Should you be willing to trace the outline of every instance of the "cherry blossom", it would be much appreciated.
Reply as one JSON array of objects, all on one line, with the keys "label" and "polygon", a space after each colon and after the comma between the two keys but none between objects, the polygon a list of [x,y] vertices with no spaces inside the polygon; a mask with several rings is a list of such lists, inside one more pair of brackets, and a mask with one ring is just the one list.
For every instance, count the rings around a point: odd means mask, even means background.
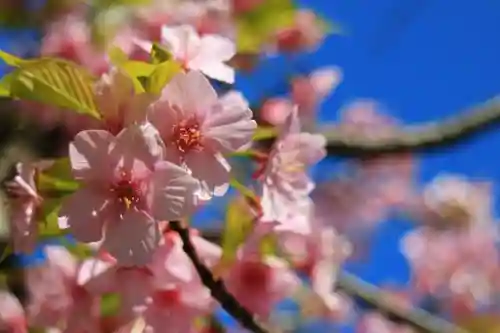
[{"label": "cherry blossom", "polygon": [[0,330],[7,332],[18,333],[26,333],[28,332],[24,309],[17,298],[11,294],[5,291],[0,291]]},{"label": "cherry blossom", "polygon": [[473,228],[479,226],[488,226],[493,222],[492,207],[492,187],[490,183],[486,182],[472,182],[459,175],[447,174],[440,174],[429,184],[424,189],[421,200],[415,202],[414,213],[419,220],[436,228],[449,228],[458,227]]},{"label": "cherry blossom", "polygon": [[444,303],[445,309],[453,312],[458,311],[462,314],[472,312],[479,306],[490,306],[494,298],[498,293],[499,289],[498,279],[500,272],[498,265],[497,236],[491,227],[468,230],[461,229],[443,230],[438,230],[427,227],[423,227],[406,235],[402,242],[402,252],[408,257],[413,269],[414,283],[416,290],[424,294],[428,293],[450,301]]},{"label": "cherry blossom", "polygon": [[146,119],[146,111],[149,104],[153,102],[153,97],[146,93],[136,94],[132,79],[122,71],[116,68],[112,68],[109,73],[104,73],[95,86],[96,101],[98,106],[98,110],[102,118],[103,128],[115,135],[129,125],[142,122]]},{"label": "cherry blossom", "polygon": [[257,225],[252,233],[238,250],[236,260],[225,274],[225,279],[228,289],[238,300],[241,304],[263,319],[268,319],[274,307],[279,301],[292,296],[297,292],[301,284],[298,278],[285,261],[272,255],[261,254],[259,250],[259,245],[262,238],[272,230],[273,224],[263,225]]},{"label": "cherry blossom", "polygon": [[198,183],[183,169],[169,162],[162,161],[162,148],[156,132],[152,126],[145,124],[126,128],[115,137],[111,133],[101,130],[90,130],[79,133],[70,145],[69,154],[74,177],[83,182],[83,186],[66,201],[60,212],[59,225],[62,229],[69,229],[79,241],[88,243],[103,240],[102,247],[108,251],[124,265],[143,264],[149,260],[160,239],[160,232],[157,221],[179,219],[190,213],[195,208]]},{"label": "cherry blossom", "polygon": [[236,51],[234,43],[227,38],[216,35],[208,35],[199,36],[192,26],[185,25],[174,27],[164,26],[162,29],[162,43],[166,45],[176,59],[187,69],[200,71],[211,78],[228,83],[234,83],[234,70],[223,62],[229,61],[235,55]]},{"label": "cherry blossom", "polygon": [[292,27],[280,30],[276,34],[276,43],[279,51],[290,52],[305,50],[313,50],[321,43],[325,36],[325,33],[319,23],[318,18],[315,13],[309,10],[299,10],[296,14],[294,24]]},{"label": "cherry blossom", "polygon": [[260,176],[263,185],[262,200],[262,206],[265,220],[270,220],[283,221],[289,214],[288,210],[299,202],[307,200],[309,195],[314,188],[314,184],[307,173],[307,168],[321,160],[326,154],[325,148],[326,140],[323,135],[300,132],[300,126],[296,109],[288,118],[277,141],[274,145],[264,166],[264,172]]},{"label": "cherry blossom", "polygon": [[312,127],[314,122],[317,108],[320,103],[340,82],[342,73],[338,67],[326,67],[313,71],[309,76],[298,76],[293,78],[291,82],[291,99],[281,98],[269,98],[264,104],[261,111],[261,118],[273,125],[282,125],[293,110],[295,104],[298,108],[298,113],[302,123]]},{"label": "cherry blossom", "polygon": [[38,226],[36,220],[37,211],[42,201],[41,196],[37,193],[35,181],[35,175],[39,166],[33,163],[17,163],[17,170],[18,173],[8,185],[8,191],[10,195],[11,218],[9,219],[14,252],[31,253],[35,248],[38,235]]},{"label": "cherry blossom", "polygon": [[27,310],[30,324],[40,327],[51,327],[64,329],[65,332],[79,332],[87,330],[96,332],[99,326],[99,304],[98,299],[89,294],[77,281],[78,263],[65,248],[60,246],[50,245],[45,248],[47,262],[38,267],[30,268],[26,274],[26,281],[29,287],[29,304]]},{"label": "cherry blossom", "polygon": [[187,167],[195,178],[199,179],[203,187],[204,196],[221,196],[226,193],[229,183],[230,166],[223,155],[245,148],[251,141],[253,133],[256,128],[256,122],[252,119],[252,114],[244,97],[239,92],[230,92],[219,98],[207,79],[200,72],[192,71],[186,74],[182,73],[175,76],[162,91],[161,98],[151,106],[148,112],[148,119],[159,131],[166,146],[166,159]]},{"label": "cherry blossom", "polygon": [[41,47],[41,54],[47,56],[56,56],[79,63],[93,73],[98,75],[106,72],[110,66],[105,52],[96,49],[91,42],[90,28],[84,19],[83,14],[79,13],[70,13],[51,23],[46,34],[43,39]]}]

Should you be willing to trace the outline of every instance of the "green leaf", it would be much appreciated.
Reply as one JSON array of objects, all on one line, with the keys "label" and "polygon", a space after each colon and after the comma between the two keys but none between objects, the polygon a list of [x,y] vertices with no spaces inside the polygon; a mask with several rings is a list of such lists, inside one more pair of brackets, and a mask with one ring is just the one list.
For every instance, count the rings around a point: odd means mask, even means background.
[{"label": "green leaf", "polygon": [[182,71],[181,67],[176,61],[170,60],[157,65],[155,69],[150,76],[147,82],[147,92],[154,94],[160,94],[162,90],[165,86],[174,76]]},{"label": "green leaf", "polygon": [[125,62],[129,60],[128,56],[120,47],[114,46],[112,47],[111,47],[108,53],[108,58],[109,56],[110,61],[113,65],[118,66]]},{"label": "green leaf", "polygon": [[276,137],[278,134],[278,130],[274,127],[265,127],[259,126],[256,130],[253,136],[253,140],[256,141],[270,139]]},{"label": "green leaf", "polygon": [[151,59],[153,64],[158,64],[172,60],[172,55],[168,49],[157,43],[154,43],[150,54]]},{"label": "green leaf", "polygon": [[26,63],[28,61],[8,53],[4,51],[0,50],[0,59],[2,59],[7,65],[15,67],[19,67]]},{"label": "green leaf", "polygon": [[244,197],[253,201],[257,202],[260,200],[259,199],[255,193],[250,189],[241,183],[233,177],[233,178],[230,179],[230,186],[237,190]]},{"label": "green leaf", "polygon": [[0,264],[4,262],[12,253],[13,255],[13,249],[11,244],[8,244],[4,249],[1,255],[0,256]]},{"label": "green leaf", "polygon": [[253,217],[248,208],[244,200],[240,197],[233,200],[227,207],[224,228],[222,235],[222,251],[223,249],[222,261],[232,261],[234,258],[238,248],[245,240],[248,234],[252,231],[253,225]]},{"label": "green leaf", "polygon": [[10,97],[11,95],[11,87],[13,76],[12,72],[3,76],[0,81],[0,96],[3,97]]},{"label": "green leaf", "polygon": [[265,43],[269,42],[272,36],[277,30],[286,28],[294,25],[296,10],[294,3],[290,0],[265,0],[262,4],[251,11],[240,15],[236,18],[237,38],[237,45],[238,53],[260,53],[261,48]]},{"label": "green leaf", "polygon": [[10,90],[11,96],[24,99],[37,101],[91,115],[97,118],[100,118],[94,99],[93,87],[94,79],[86,69],[74,63],[65,60],[52,58],[45,58],[30,60],[20,60],[4,52],[0,55],[7,63],[17,67],[11,74],[10,83]]},{"label": "green leaf", "polygon": [[39,212],[38,222],[39,234],[39,238],[49,238],[58,237],[63,235],[67,232],[65,230],[61,230],[58,225],[58,220],[59,212],[64,198],[60,198],[45,198],[42,204],[42,206]]},{"label": "green leaf", "polygon": [[116,293],[107,293],[102,296],[100,305],[101,315],[101,316],[105,317],[112,316],[117,314],[120,308],[121,299],[120,298],[120,294]]},{"label": "green leaf", "polygon": [[79,187],[79,183],[73,178],[69,158],[65,157],[56,160],[51,167],[40,173],[37,178],[37,190],[44,196],[58,197],[70,194],[76,191]]}]

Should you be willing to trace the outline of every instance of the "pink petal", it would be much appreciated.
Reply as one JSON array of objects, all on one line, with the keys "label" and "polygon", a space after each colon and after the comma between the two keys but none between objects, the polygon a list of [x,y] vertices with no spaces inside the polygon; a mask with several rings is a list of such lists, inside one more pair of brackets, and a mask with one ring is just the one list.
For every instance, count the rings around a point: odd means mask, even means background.
[{"label": "pink petal", "polygon": [[223,196],[227,191],[229,187],[230,173],[231,167],[224,157],[219,154],[215,155],[205,150],[200,152],[191,152],[186,157],[186,164],[192,172],[192,176],[199,180],[203,191],[205,191],[208,196]]},{"label": "pink petal", "polygon": [[236,54],[236,48],[234,43],[230,39],[215,35],[204,35],[202,38],[198,53],[191,60],[188,65],[192,70],[199,70],[208,76],[215,79],[229,83],[233,83],[235,78],[235,70],[223,62],[230,60]]},{"label": "pink petal", "polygon": [[182,244],[180,244],[180,240],[177,236],[172,243],[166,244],[160,247],[155,253],[154,267],[156,279],[156,284],[158,288],[165,288],[173,282],[180,282],[187,283],[194,279],[197,273],[193,271],[193,267],[189,259],[182,249]]},{"label": "pink petal", "polygon": [[215,35],[205,35],[202,37],[200,49],[198,56],[194,59],[192,61],[198,60],[198,58],[203,58],[207,62],[215,63],[216,62],[222,62],[230,60],[236,53],[236,46],[234,42],[227,38],[221,36]]},{"label": "pink petal", "polygon": [[20,199],[11,203],[11,209],[12,211],[10,221],[11,233],[13,240],[13,246],[15,252],[31,253],[35,248],[38,235],[38,225],[34,218],[36,206],[35,200],[24,200]]},{"label": "pink petal", "polygon": [[117,259],[118,263],[124,266],[140,266],[148,263],[151,259],[154,251],[158,246],[160,239],[160,233],[157,223],[148,215],[142,211],[132,210],[128,210],[121,220],[111,222],[107,226],[105,238],[102,246],[113,256]]},{"label": "pink petal", "polygon": [[113,291],[116,283],[115,268],[114,264],[112,263],[96,259],[87,259],[82,262],[78,270],[76,282],[80,286],[84,286],[89,291],[96,294],[101,294]]},{"label": "pink petal", "polygon": [[63,205],[59,214],[58,224],[61,229],[70,229],[70,231],[79,241],[89,243],[99,241],[102,237],[102,228],[103,224],[111,215],[111,209],[110,204],[107,199],[103,194],[87,188],[82,188],[70,196]]},{"label": "pink petal", "polygon": [[178,220],[192,213],[197,205],[197,200],[196,196],[199,190],[199,185],[198,181],[188,174],[186,170],[179,166],[169,162],[164,161],[156,164],[156,169],[151,181],[153,186],[153,191],[151,201],[151,208],[152,214],[156,219],[164,221]]},{"label": "pink petal", "polygon": [[108,180],[112,178],[113,167],[108,158],[111,145],[114,140],[114,136],[109,132],[101,130],[87,130],[77,134],[69,146],[69,155],[74,177],[77,179],[82,179],[99,182]]},{"label": "pink petal", "polygon": [[74,279],[76,275],[77,269],[77,260],[72,255],[65,247],[56,245],[47,245],[44,249],[48,262],[58,268],[64,275],[70,279]]},{"label": "pink petal", "polygon": [[231,84],[235,82],[235,70],[230,66],[223,63],[204,63],[194,68],[199,70],[209,77],[213,79]]},{"label": "pink petal", "polygon": [[252,118],[252,112],[248,107],[248,103],[240,93],[236,92],[230,92],[220,99],[220,104],[216,107],[211,108],[202,125],[202,131],[204,135],[206,143],[223,154],[235,151],[243,147],[249,143],[257,126],[256,122]]},{"label": "pink petal", "polygon": [[300,133],[301,129],[301,126],[298,114],[298,109],[295,105],[291,111],[291,112],[286,119],[281,129],[281,133],[280,134],[279,139],[282,139],[287,136],[291,134],[295,134]]},{"label": "pink petal", "polygon": [[144,175],[153,170],[155,162],[160,161],[163,157],[164,146],[157,130],[150,123],[139,125],[131,125],[118,134],[116,138],[116,142],[110,153],[112,160],[116,161],[118,168],[122,168],[128,171],[132,171],[136,174],[140,175]]},{"label": "pink petal", "polygon": [[201,72],[195,71],[190,71],[187,73],[179,73],[166,85],[162,91],[162,100],[166,100],[172,105],[174,105],[180,108],[182,113],[181,119],[186,119],[193,115],[197,114],[202,117],[209,108],[217,102],[217,94],[206,77]]},{"label": "pink petal", "polygon": [[191,25],[180,25],[182,26],[172,27],[164,26],[161,33],[162,37],[162,41],[169,49],[172,53],[177,59],[185,61],[191,59],[198,52],[201,42],[199,37],[197,33]]},{"label": "pink petal", "polygon": [[342,78],[342,72],[340,68],[336,67],[326,67],[313,72],[310,77],[310,81],[319,97],[323,98],[327,95],[341,82]]}]

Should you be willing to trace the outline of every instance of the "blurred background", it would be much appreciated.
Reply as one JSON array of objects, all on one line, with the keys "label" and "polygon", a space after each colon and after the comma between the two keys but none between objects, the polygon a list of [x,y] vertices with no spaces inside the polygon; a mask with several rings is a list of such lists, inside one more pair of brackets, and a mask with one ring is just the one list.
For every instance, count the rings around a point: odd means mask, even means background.
[{"label": "blurred background", "polygon": [[[235,87],[242,90],[252,105],[258,105],[266,98],[285,95],[290,91],[289,77],[309,74],[326,66],[338,66],[342,71],[342,79],[337,88],[327,95],[316,111],[319,124],[324,125],[341,122],[345,109],[354,102],[361,100],[377,102],[377,112],[394,118],[398,123],[408,125],[439,121],[493,97],[500,91],[500,2],[488,0],[469,1],[391,0],[364,1],[358,0],[306,0],[298,2],[299,6],[312,9],[328,22],[333,22],[340,32],[328,35],[317,51],[291,55],[282,55],[261,59],[250,72],[238,73]],[[403,291],[410,289],[410,271],[409,264],[400,250],[401,237],[416,226],[403,214],[385,214],[379,219],[374,212],[368,212],[373,227],[360,236],[353,231],[353,237],[363,239],[361,248],[345,265],[346,270],[377,286]],[[498,185],[500,181],[500,158],[497,153],[500,148],[500,132],[493,130],[476,138],[437,152],[413,156],[415,165],[412,177],[418,187],[422,187],[440,174],[447,173],[462,175],[474,181],[484,181],[493,183],[493,212],[498,210]],[[0,27],[0,49],[25,57],[37,55],[40,41],[40,32],[34,28],[18,27]],[[195,227],[213,232],[223,225],[230,196],[214,202],[197,213],[192,222]],[[313,177],[320,184],[338,180],[346,167],[346,160],[330,156],[312,170]],[[317,322],[300,328],[299,332],[332,332],[339,327]],[[41,251],[30,257],[18,256],[16,260],[27,266],[44,259]],[[346,325],[341,332],[356,332],[352,325]],[[0,63],[0,71],[7,71],[7,66]],[[333,211],[336,207],[333,201],[330,206]]]}]

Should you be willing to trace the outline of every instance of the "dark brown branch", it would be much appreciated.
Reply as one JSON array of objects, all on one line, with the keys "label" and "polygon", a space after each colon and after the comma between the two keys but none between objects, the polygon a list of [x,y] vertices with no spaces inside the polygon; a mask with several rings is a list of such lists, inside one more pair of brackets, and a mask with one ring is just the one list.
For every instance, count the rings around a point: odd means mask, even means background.
[{"label": "dark brown branch", "polygon": [[402,323],[412,327],[423,333],[467,333],[469,332],[445,320],[435,316],[419,308],[407,308],[400,306],[386,296],[388,295],[381,291],[376,287],[367,283],[353,275],[343,272],[339,277],[337,284],[337,289],[352,297],[359,298],[373,307],[377,311],[394,321]]},{"label": "dark brown branch", "polygon": [[374,157],[383,155],[412,152],[429,152],[439,148],[446,148],[489,130],[500,124],[500,95],[480,105],[470,109],[441,122],[436,122],[419,126],[404,128],[392,136],[383,138],[366,138],[356,135],[348,135],[334,129],[320,131],[328,138],[327,150],[329,154],[344,157]]},{"label": "dark brown branch", "polygon": [[258,324],[251,313],[246,309],[236,300],[234,296],[229,293],[221,279],[215,279],[210,269],[203,264],[198,256],[194,246],[190,238],[189,230],[183,227],[180,221],[171,221],[169,224],[170,229],[178,233],[183,243],[183,249],[190,259],[191,260],[203,283],[210,291],[212,296],[219,302],[223,309],[236,319],[243,327],[255,333],[267,333],[267,331]]}]

